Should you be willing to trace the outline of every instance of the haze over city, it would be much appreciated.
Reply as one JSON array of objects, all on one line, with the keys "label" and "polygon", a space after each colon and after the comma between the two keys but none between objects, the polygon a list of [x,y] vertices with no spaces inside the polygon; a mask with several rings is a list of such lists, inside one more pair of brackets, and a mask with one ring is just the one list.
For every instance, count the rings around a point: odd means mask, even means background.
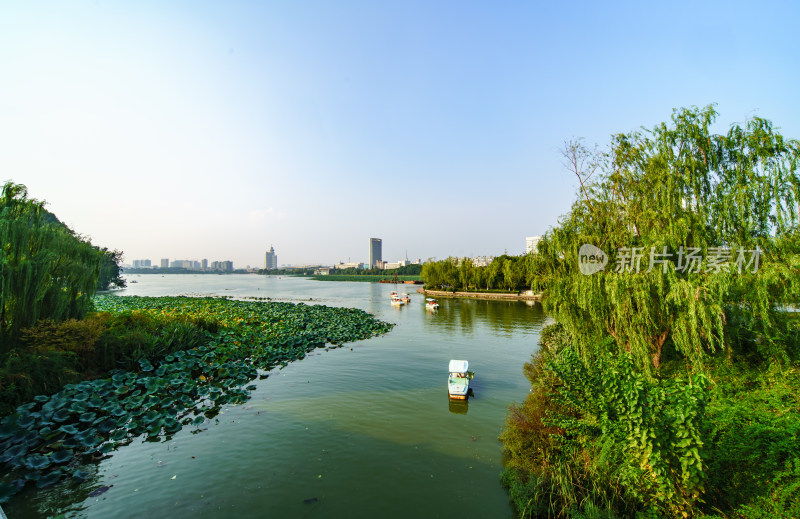
[{"label": "haze over city", "polygon": [[789,2],[670,4],[603,3],[580,6],[524,3],[405,2],[391,5],[366,2],[228,2],[219,4],[187,2],[15,2],[0,6],[0,178],[27,185],[31,196],[43,200],[60,219],[98,245],[124,251],[126,263],[139,258],[231,259],[237,267],[262,266],[266,249],[274,245],[281,264],[367,262],[369,237],[382,237],[384,260],[523,253],[526,236],[541,235],[570,209],[578,185],[562,165],[558,149],[572,136],[605,146],[612,134],[667,122],[673,108],[717,103],[717,132],[755,115],[770,119],[786,137],[800,138],[798,5]]}]

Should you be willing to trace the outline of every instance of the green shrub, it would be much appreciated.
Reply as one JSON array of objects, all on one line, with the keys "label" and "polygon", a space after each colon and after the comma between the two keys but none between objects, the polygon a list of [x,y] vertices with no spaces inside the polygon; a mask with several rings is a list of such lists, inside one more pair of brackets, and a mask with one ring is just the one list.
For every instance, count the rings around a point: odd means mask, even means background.
[{"label": "green shrub", "polygon": [[522,406],[511,406],[502,435],[506,466],[503,478],[516,508],[524,516],[578,517],[649,514],[653,516],[691,514],[702,497],[705,481],[703,441],[705,407],[708,399],[707,383],[704,376],[696,375],[687,381],[680,378],[658,380],[636,369],[630,355],[613,356],[598,348],[598,354],[589,359],[580,359],[574,349],[563,345],[570,339],[560,327],[551,327],[542,332],[543,347],[525,367],[525,373],[532,382],[531,393]]}]

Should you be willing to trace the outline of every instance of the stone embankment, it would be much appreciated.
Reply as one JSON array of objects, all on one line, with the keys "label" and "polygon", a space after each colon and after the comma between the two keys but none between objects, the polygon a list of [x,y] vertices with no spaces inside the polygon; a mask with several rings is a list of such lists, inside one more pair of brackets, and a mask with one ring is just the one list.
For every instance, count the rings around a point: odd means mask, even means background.
[{"label": "stone embankment", "polygon": [[430,290],[422,288],[418,288],[417,292],[433,298],[466,298],[513,301],[541,301],[541,293],[536,294],[529,290],[512,293],[496,293],[449,291]]}]

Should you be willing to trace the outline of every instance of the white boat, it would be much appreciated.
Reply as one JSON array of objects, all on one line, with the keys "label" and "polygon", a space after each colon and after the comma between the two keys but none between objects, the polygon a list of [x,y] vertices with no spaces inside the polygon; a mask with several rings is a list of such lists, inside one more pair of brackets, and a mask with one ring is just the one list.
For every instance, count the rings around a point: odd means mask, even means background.
[{"label": "white boat", "polygon": [[450,360],[449,366],[448,389],[450,399],[458,399],[462,400],[466,399],[469,391],[469,382],[473,375],[468,369],[468,361],[464,360]]},{"label": "white boat", "polygon": [[406,293],[401,293],[399,297],[407,304],[411,303],[410,302],[410,296]]},{"label": "white boat", "polygon": [[401,299],[396,297],[391,299],[391,305],[396,306],[402,306],[406,303]]},{"label": "white boat", "polygon": [[426,298],[426,309],[435,310],[439,309],[439,305],[438,303],[435,299],[431,298]]}]

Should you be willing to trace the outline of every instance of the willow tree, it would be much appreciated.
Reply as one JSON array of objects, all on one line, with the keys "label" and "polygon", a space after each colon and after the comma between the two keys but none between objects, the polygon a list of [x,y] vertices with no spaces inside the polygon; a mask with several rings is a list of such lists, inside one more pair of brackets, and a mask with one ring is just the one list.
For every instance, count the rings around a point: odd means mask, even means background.
[{"label": "willow tree", "polygon": [[632,353],[641,367],[659,367],[666,343],[696,366],[707,353],[730,350],[740,329],[732,330],[731,323],[747,328],[768,355],[782,356],[779,321],[782,307],[799,303],[800,288],[798,217],[800,213],[800,183],[797,172],[800,144],[777,133],[769,121],[756,117],[720,136],[708,130],[718,114],[713,107],[674,110],[670,124],[663,123],[652,129],[613,136],[609,151],[598,158],[602,173],[581,186],[581,195],[566,218],[542,240],[537,261],[547,307],[571,333],[584,356],[604,337],[613,336],[615,348]]},{"label": "willow tree", "polygon": [[8,182],[4,185],[0,194],[0,350],[8,350],[15,342],[21,329],[32,325],[42,318],[61,320],[84,316],[95,290],[103,253],[62,224],[44,209],[43,203],[29,197],[25,186]]}]

